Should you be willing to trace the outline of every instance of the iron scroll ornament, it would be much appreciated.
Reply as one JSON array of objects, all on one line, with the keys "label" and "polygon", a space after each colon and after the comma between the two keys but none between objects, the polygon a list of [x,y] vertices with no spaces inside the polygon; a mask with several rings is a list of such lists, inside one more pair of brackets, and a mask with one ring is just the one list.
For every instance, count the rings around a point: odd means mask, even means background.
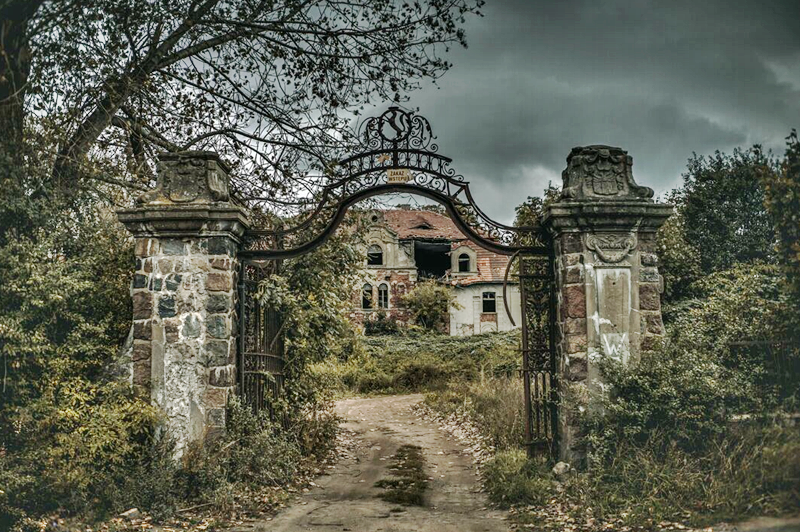
[{"label": "iron scroll ornament", "polygon": [[[315,208],[298,224],[289,228],[278,227],[251,231],[246,234],[241,256],[256,259],[285,259],[299,256],[323,244],[335,231],[344,218],[349,207],[363,199],[382,194],[396,192],[417,194],[442,204],[457,227],[471,240],[481,247],[498,254],[511,255],[522,250],[528,254],[548,254],[548,237],[540,226],[514,227],[495,222],[478,207],[470,190],[469,183],[450,166],[452,159],[438,154],[438,148],[429,121],[424,117],[392,106],[380,116],[369,118],[361,124],[359,134],[360,143],[354,155],[339,161],[332,168],[331,180],[323,189]],[[389,170],[399,171],[401,179],[390,179]]]}]

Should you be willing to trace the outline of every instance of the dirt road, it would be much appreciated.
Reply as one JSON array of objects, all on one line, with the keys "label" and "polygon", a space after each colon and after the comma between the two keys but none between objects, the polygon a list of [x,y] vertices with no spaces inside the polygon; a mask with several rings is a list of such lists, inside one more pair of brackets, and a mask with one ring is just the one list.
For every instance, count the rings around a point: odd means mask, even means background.
[{"label": "dirt road", "polygon": [[[339,401],[336,411],[347,420],[342,427],[351,433],[352,443],[331,472],[317,480],[319,486],[304,495],[263,527],[271,532],[319,531],[388,532],[507,532],[509,528],[504,513],[487,508],[486,496],[479,492],[479,482],[470,455],[463,453],[463,446],[449,439],[433,424],[415,416],[410,407],[422,400],[422,395],[406,395]],[[404,506],[378,498],[385,490],[375,486],[376,482],[391,477],[392,457],[401,446],[408,444],[420,446],[425,460],[424,471],[427,480],[423,506]]]}]

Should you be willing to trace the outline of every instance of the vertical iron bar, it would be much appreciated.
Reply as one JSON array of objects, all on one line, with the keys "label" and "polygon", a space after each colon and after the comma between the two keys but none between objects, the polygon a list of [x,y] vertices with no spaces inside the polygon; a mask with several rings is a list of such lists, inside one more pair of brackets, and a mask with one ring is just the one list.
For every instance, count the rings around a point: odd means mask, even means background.
[{"label": "vertical iron bar", "polygon": [[242,260],[240,266],[240,276],[238,288],[239,296],[239,314],[238,318],[239,322],[238,337],[239,352],[238,356],[239,368],[238,375],[240,391],[240,395],[242,403],[246,403],[245,377],[245,336],[246,332],[245,327],[246,321],[245,300],[246,290],[245,286],[246,280],[246,260]]},{"label": "vertical iron bar", "polygon": [[529,310],[527,300],[527,291],[526,287],[527,283],[525,255],[521,255],[519,264],[520,274],[520,291],[522,316],[522,362],[523,366],[522,370],[525,405],[525,443],[529,457],[533,457],[532,434],[532,417],[529,363],[528,324],[528,314]]}]

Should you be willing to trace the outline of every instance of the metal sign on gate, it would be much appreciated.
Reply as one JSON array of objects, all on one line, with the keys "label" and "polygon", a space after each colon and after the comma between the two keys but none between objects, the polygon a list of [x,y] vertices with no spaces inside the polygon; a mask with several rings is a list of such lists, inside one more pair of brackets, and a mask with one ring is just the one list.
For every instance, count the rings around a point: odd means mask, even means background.
[{"label": "metal sign on gate", "polygon": [[278,316],[273,310],[261,307],[254,297],[260,275],[269,275],[267,271],[256,264],[276,265],[282,260],[300,256],[323,244],[341,223],[349,207],[361,200],[377,195],[395,192],[417,194],[434,200],[443,205],[458,229],[474,243],[492,252],[519,257],[519,277],[522,306],[522,373],[524,378],[527,446],[531,451],[552,449],[556,438],[556,404],[558,385],[556,377],[554,310],[554,273],[551,241],[541,226],[512,227],[493,221],[476,204],[467,182],[450,167],[451,159],[440,155],[428,119],[393,106],[380,116],[367,119],[361,126],[361,144],[352,156],[338,162],[330,181],[322,190],[315,208],[303,221],[293,227],[262,228],[248,232],[241,255],[244,259],[240,284],[240,390],[245,401],[256,409],[263,408],[264,393],[279,393],[283,377],[283,347]]}]

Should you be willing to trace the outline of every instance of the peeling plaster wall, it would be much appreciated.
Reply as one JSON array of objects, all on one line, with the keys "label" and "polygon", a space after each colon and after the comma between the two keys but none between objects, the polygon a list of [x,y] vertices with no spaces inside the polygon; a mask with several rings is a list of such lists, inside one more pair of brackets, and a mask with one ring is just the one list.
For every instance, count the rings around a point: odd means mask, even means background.
[{"label": "peeling plaster wall", "polygon": [[[484,284],[486,283],[455,288],[456,300],[462,308],[458,309],[451,307],[450,312],[450,327],[451,335],[458,336],[467,336],[486,332],[507,331],[519,327],[521,322],[521,307],[520,294],[518,285],[509,284],[507,289],[508,303],[517,327],[511,323],[506,312],[503,297],[503,285],[499,283]],[[482,294],[487,291],[494,292],[496,296],[496,313],[492,315],[487,315],[482,312]]]}]

